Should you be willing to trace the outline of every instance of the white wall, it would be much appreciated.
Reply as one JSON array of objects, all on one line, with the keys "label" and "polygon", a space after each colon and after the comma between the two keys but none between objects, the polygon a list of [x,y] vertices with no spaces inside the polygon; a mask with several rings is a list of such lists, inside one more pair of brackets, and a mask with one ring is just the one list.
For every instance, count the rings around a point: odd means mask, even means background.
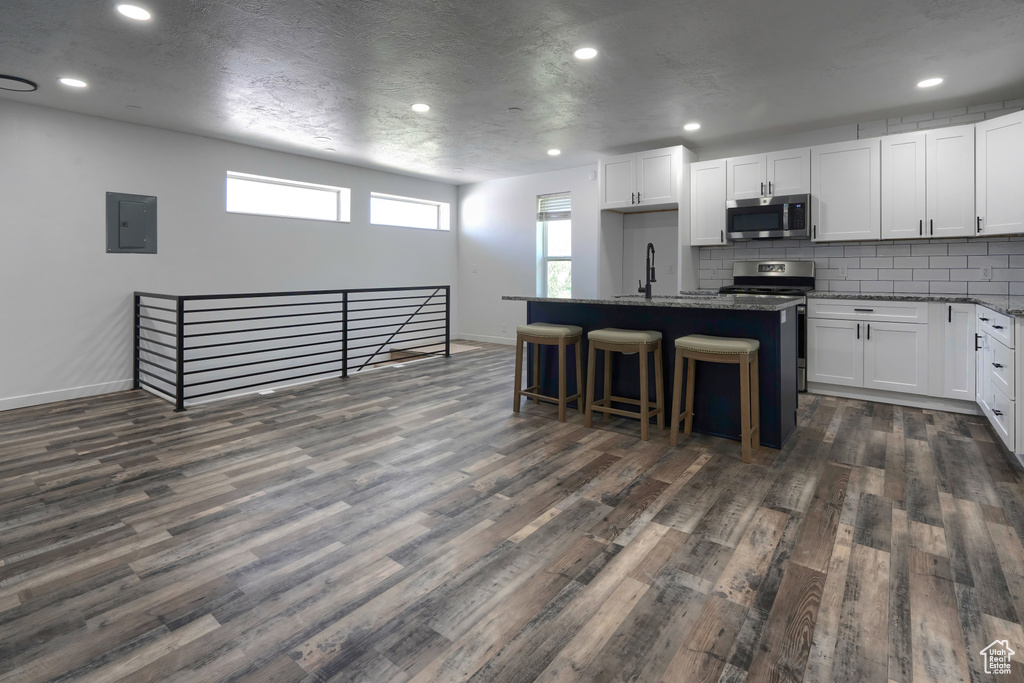
[{"label": "white wall", "polygon": [[598,189],[595,166],[572,169],[465,185],[459,188],[459,334],[461,338],[514,344],[515,326],[526,322],[526,303],[501,301],[503,295],[535,296],[537,259],[536,226],[537,195],[569,191],[572,198],[573,297],[596,297],[598,293],[599,232]]},{"label": "white wall", "polygon": [[844,126],[813,130],[766,138],[744,140],[695,148],[699,160],[702,161],[806,147],[858,139],[858,125],[852,124]]},{"label": "white wall", "polygon": [[[134,290],[184,294],[443,284],[456,285],[457,224],[448,232],[369,226],[370,190],[456,203],[458,190],[451,185],[286,154],[209,139],[0,100],[0,362],[0,410],[129,387],[131,374],[131,297]],[[229,170],[342,186],[352,188],[352,222],[344,224],[228,214],[224,211],[225,172]],[[105,193],[109,191],[158,196],[158,255],[105,254]]]},{"label": "white wall", "polygon": [[622,266],[623,294],[638,294],[638,281],[645,281],[646,253],[647,243],[653,243],[655,250],[656,282],[652,284],[653,295],[677,295],[677,254],[679,237],[678,224],[678,211],[658,211],[641,213],[625,214],[623,224],[623,249]]}]

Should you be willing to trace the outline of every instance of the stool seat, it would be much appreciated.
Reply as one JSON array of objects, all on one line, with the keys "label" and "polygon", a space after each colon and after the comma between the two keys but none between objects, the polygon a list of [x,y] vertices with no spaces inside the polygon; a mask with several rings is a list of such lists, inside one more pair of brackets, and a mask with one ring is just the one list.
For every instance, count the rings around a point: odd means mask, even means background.
[{"label": "stool seat", "polygon": [[592,341],[597,341],[618,344],[646,344],[656,342],[663,338],[660,332],[648,330],[630,330],[615,328],[604,328],[588,332],[588,339]]},{"label": "stool seat", "polygon": [[582,327],[571,325],[559,325],[544,323],[533,323],[527,325],[517,326],[517,334],[521,334],[539,337],[546,337],[555,338],[570,337],[582,334]]},{"label": "stool seat", "polygon": [[714,354],[745,354],[759,350],[759,341],[745,338],[731,338],[702,335],[688,335],[676,339],[674,343],[676,348]]}]

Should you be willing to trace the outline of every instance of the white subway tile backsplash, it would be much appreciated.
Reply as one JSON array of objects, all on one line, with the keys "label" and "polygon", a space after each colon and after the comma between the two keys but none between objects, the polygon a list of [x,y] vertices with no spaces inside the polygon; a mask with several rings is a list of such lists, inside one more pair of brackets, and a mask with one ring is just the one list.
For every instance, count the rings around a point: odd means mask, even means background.
[{"label": "white subway tile backsplash", "polygon": [[1009,283],[1005,282],[968,282],[968,294],[1001,294],[1005,295],[1009,293]]},{"label": "white subway tile backsplash", "polygon": [[868,257],[876,255],[876,245],[848,245],[844,247],[844,256],[851,257]]},{"label": "white subway tile backsplash", "polygon": [[1024,254],[1024,241],[1011,241],[1013,242],[997,243],[991,243],[989,246],[989,254]]},{"label": "white subway tile backsplash", "polygon": [[[998,268],[1007,268],[1009,265],[1007,255],[991,255],[990,251],[990,255],[982,256],[968,256],[968,267],[973,268],[989,267]],[[997,245],[990,245],[990,248]]]},{"label": "white subway tile backsplash", "polygon": [[863,268],[885,268],[889,269],[893,268],[893,257],[866,257],[860,259],[860,266]]},{"label": "white subway tile backsplash", "polygon": [[906,282],[894,282],[894,293],[925,294],[929,293],[929,281],[908,281]]},{"label": "white subway tile backsplash", "polygon": [[947,282],[933,281],[929,283],[929,293],[936,294],[967,294],[967,282]]},{"label": "white subway tile backsplash", "polygon": [[840,258],[830,258],[828,261],[830,268],[838,268],[842,266],[845,266],[853,268],[858,268],[861,264],[861,258],[845,257]]},{"label": "white subway tile backsplash", "polygon": [[840,280],[831,280],[829,283],[829,291],[836,292],[842,292],[846,293],[855,292],[860,292],[860,281]]},{"label": "white subway tile backsplash", "polygon": [[1009,255],[1009,267],[1014,268],[1024,268],[1024,255]]},{"label": "white subway tile backsplash", "polygon": [[1009,294],[1017,296],[1024,295],[1024,282],[1009,282],[1010,289]]},{"label": "white subway tile backsplash", "polygon": [[907,268],[901,268],[897,269],[880,269],[878,272],[878,276],[880,280],[885,280],[904,281],[913,280],[913,269]]},{"label": "white subway tile backsplash", "polygon": [[946,269],[919,268],[914,270],[914,280],[941,280],[948,281],[950,278],[950,271]]},{"label": "white subway tile backsplash", "polygon": [[974,281],[982,281],[982,272],[980,268],[973,268],[969,269],[950,269],[950,280],[955,281],[963,281],[967,282]]},{"label": "white subway tile backsplash", "polygon": [[1004,107],[1009,108],[1024,107],[1024,98],[1020,98],[1022,99],[1017,99],[1008,101],[1004,101]]},{"label": "white subway tile backsplash", "polygon": [[925,121],[918,124],[920,130],[925,130],[929,129],[946,127],[951,125],[951,122],[949,118],[939,118]]},{"label": "white subway tile backsplash", "polygon": [[847,279],[852,280],[859,280],[863,281],[868,280],[878,280],[878,269],[849,268]]},{"label": "white subway tile backsplash", "polygon": [[877,247],[877,256],[911,256],[911,246],[903,244],[905,245],[883,245]]},{"label": "white subway tile backsplash", "polygon": [[1024,281],[1024,269],[1017,269],[1013,268],[1003,269],[997,268],[993,270],[993,281],[1011,282]]},{"label": "white subway tile backsplash", "polygon": [[937,118],[946,118],[960,115],[964,115],[968,112],[965,106],[960,108],[951,109],[935,112],[934,116]]},{"label": "white subway tile backsplash", "polygon": [[977,122],[985,119],[985,113],[968,113],[967,115],[951,117],[951,123],[954,125],[960,125]]},{"label": "white subway tile backsplash", "polygon": [[968,256],[931,256],[929,259],[929,266],[932,268],[966,268],[968,264]]},{"label": "white subway tile backsplash", "polygon": [[860,281],[860,291],[863,293],[892,293],[894,290],[894,281],[875,280],[877,281]]},{"label": "white subway tile backsplash", "polygon": [[945,256],[948,252],[948,244],[944,243],[929,243],[927,244],[915,244],[911,245],[911,252],[912,256]]},{"label": "white subway tile backsplash", "polygon": [[1004,108],[1004,102],[1000,101],[986,104],[982,104],[968,107],[968,114],[977,113],[982,113],[1002,109]]},{"label": "white subway tile backsplash", "polygon": [[928,256],[910,256],[908,257],[894,257],[894,268],[928,268],[930,264]]},{"label": "white subway tile backsplash", "polygon": [[923,113],[925,114],[920,114],[904,116],[902,118],[902,123],[912,123],[926,121],[930,120],[934,118],[934,113]]},{"label": "white subway tile backsplash", "polygon": [[949,244],[948,251],[950,256],[965,255],[988,255],[988,244],[983,242],[962,242]]},{"label": "white subway tile backsplash", "polygon": [[894,133],[909,132],[918,130],[918,123],[899,123],[901,124],[889,125],[888,128],[888,133],[892,134]]},{"label": "white subway tile backsplash", "polygon": [[845,254],[842,246],[830,246],[832,247],[815,246],[815,258],[828,257],[828,258],[835,257],[841,257]]}]

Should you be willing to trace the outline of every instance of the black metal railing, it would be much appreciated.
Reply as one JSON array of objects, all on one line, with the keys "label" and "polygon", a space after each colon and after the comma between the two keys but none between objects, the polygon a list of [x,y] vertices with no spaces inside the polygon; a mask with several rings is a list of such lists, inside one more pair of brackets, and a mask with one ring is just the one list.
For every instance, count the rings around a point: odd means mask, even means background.
[{"label": "black metal railing", "polygon": [[395,362],[396,351],[404,358],[450,354],[451,285],[431,286],[186,296],[139,292],[134,293],[134,387],[146,389],[173,402],[177,411],[184,410],[187,402],[318,379],[341,377],[384,363]]}]

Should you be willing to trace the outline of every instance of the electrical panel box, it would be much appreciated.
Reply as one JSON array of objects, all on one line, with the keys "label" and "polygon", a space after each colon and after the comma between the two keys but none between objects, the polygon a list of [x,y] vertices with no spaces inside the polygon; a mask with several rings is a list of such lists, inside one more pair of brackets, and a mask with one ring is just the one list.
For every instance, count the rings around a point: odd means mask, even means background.
[{"label": "electrical panel box", "polygon": [[106,196],[106,253],[134,253],[153,254],[157,253],[157,198],[150,196],[108,192]]}]

